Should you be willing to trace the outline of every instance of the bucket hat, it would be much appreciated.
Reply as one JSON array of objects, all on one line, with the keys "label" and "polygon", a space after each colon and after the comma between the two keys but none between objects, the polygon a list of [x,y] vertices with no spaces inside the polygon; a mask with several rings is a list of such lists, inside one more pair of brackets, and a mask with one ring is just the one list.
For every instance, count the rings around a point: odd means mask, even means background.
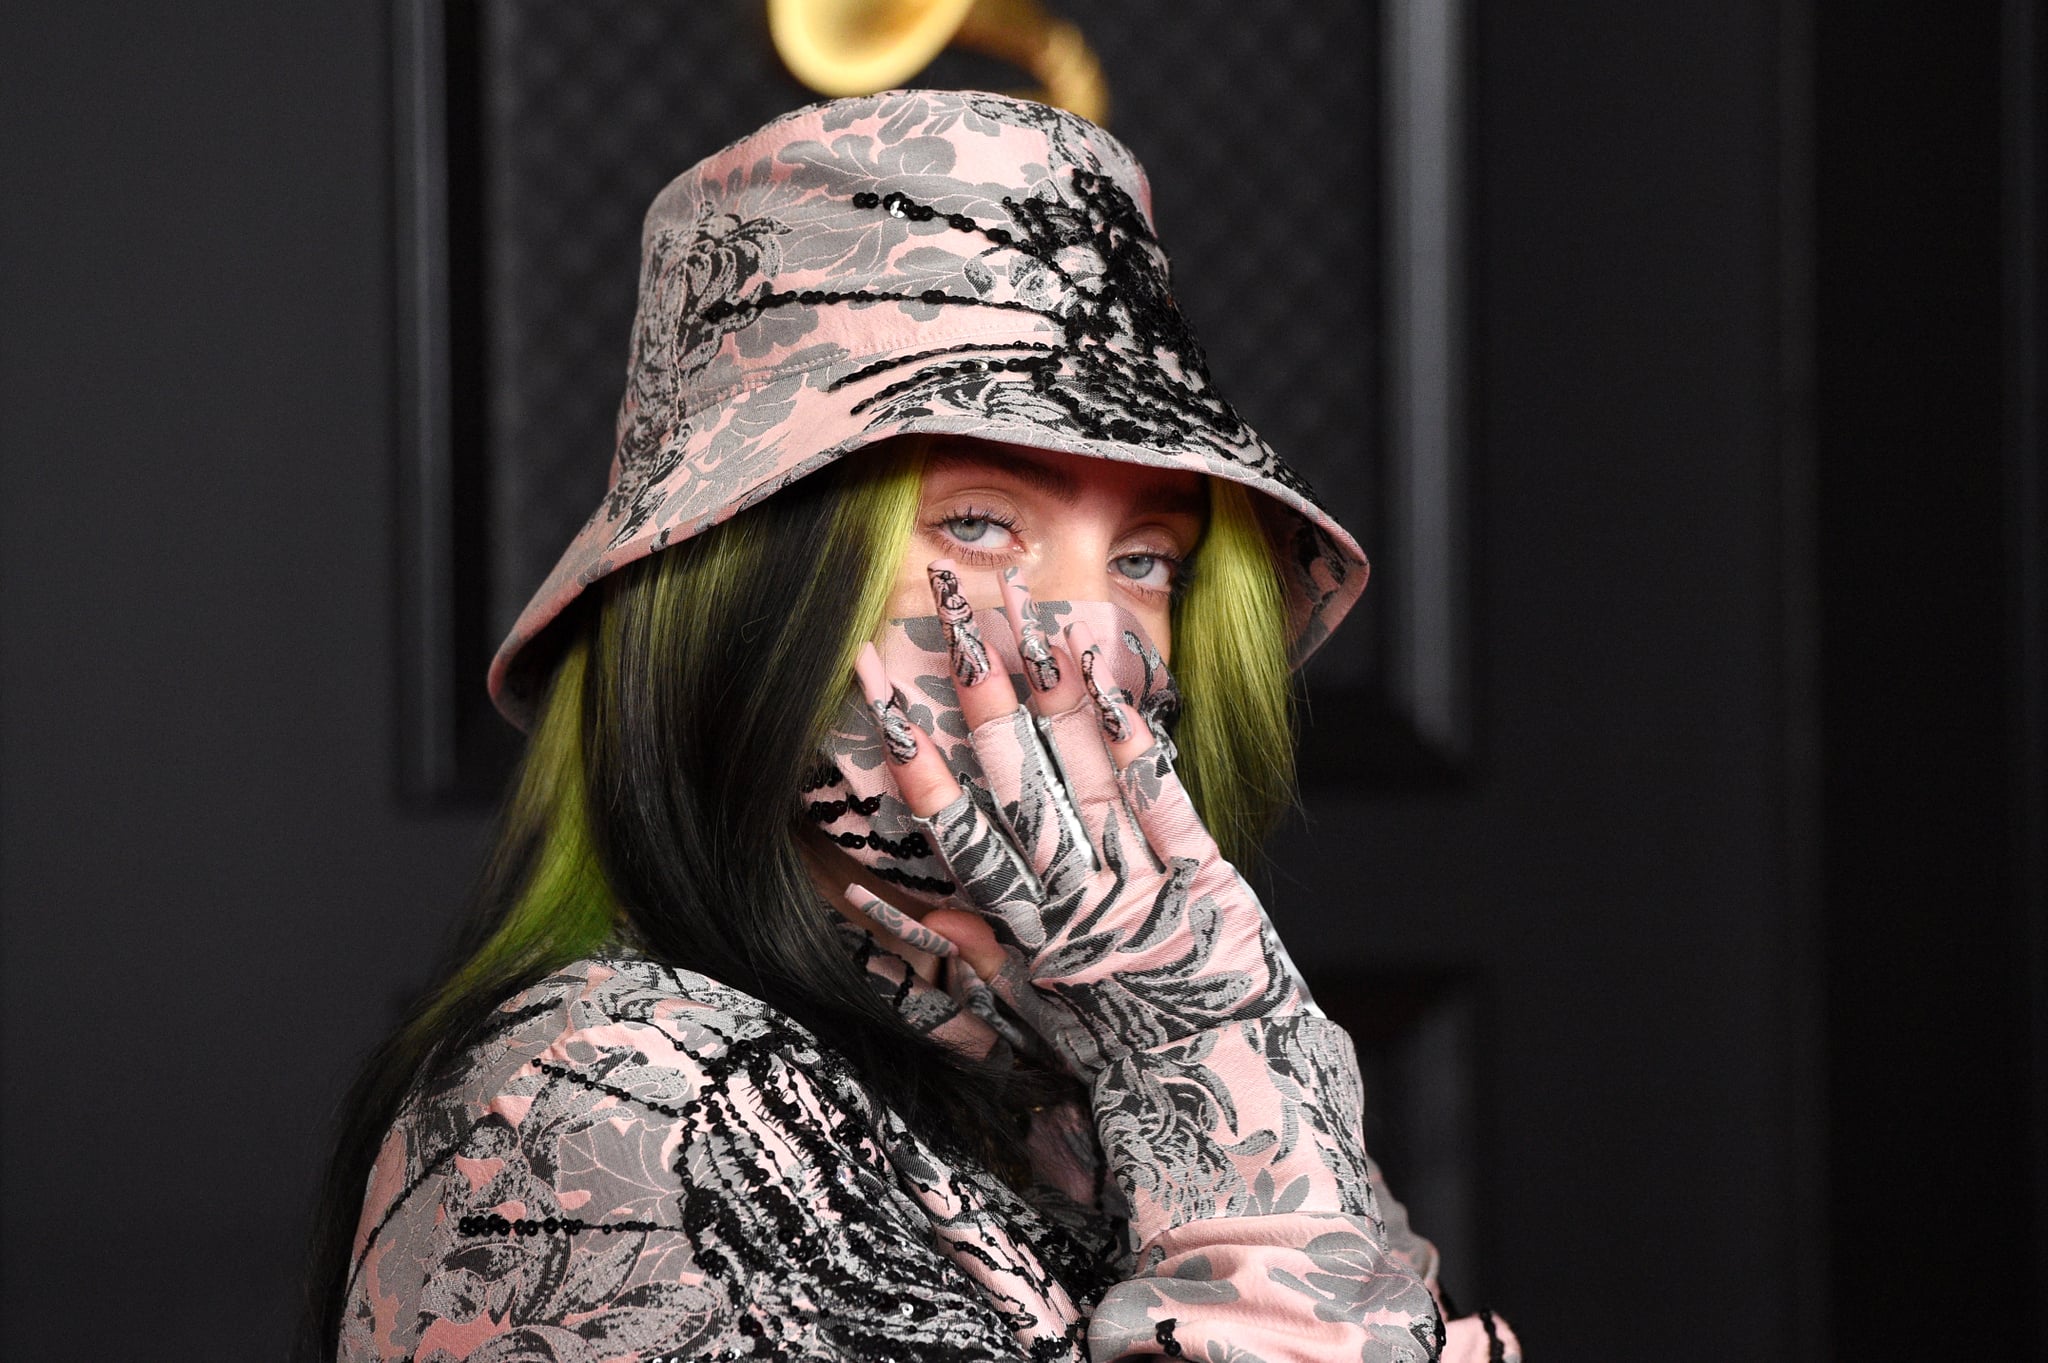
[{"label": "bucket hat", "polygon": [[722,521],[843,456],[898,434],[950,434],[1228,478],[1252,489],[1288,595],[1291,656],[1296,665],[1319,646],[1366,585],[1367,558],[1312,492],[1213,388],[1201,348],[1173,299],[1167,258],[1155,233],[1148,180],[1132,153],[1099,127],[1052,107],[983,92],[907,90],[812,105],[777,119],[688,169],[657,196],[645,218],[637,315],[608,491],[500,645],[489,674],[491,697],[508,720],[529,728],[545,677],[533,642],[593,581]]}]

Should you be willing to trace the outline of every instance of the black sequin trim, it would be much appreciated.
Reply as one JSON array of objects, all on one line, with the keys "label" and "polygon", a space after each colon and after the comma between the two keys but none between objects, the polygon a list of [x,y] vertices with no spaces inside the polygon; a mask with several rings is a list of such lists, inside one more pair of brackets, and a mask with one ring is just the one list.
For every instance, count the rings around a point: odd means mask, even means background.
[{"label": "black sequin trim", "polygon": [[891,839],[876,830],[864,834],[851,832],[834,833],[826,835],[838,845],[850,849],[870,848],[901,859],[918,859],[932,856],[932,849],[923,834],[914,831],[900,839]]},{"label": "black sequin trim", "polygon": [[863,799],[849,794],[845,799],[812,801],[806,804],[806,815],[815,822],[828,823],[835,821],[850,812],[871,818],[880,808],[883,798],[879,795]]},{"label": "black sequin trim", "polygon": [[[1311,486],[1254,437],[1237,412],[1215,392],[1208,375],[1205,355],[1170,291],[1165,256],[1134,200],[1108,175],[1077,168],[1071,172],[1072,194],[1002,199],[1013,226],[995,229],[959,219],[897,192],[857,194],[852,205],[915,221],[941,219],[1027,257],[1063,287],[1058,306],[1038,312],[1060,323],[1064,340],[1046,356],[1023,363],[999,360],[957,361],[929,365],[912,378],[868,398],[852,410],[885,407],[877,421],[921,414],[940,404],[995,417],[1007,402],[988,378],[1007,373],[1028,374],[1031,394],[1061,410],[1078,435],[1144,446],[1196,446],[1280,483],[1316,504]],[[1103,267],[1084,285],[1062,262],[1076,248],[1094,257]],[[1020,303],[989,301],[987,307],[1020,307]]]},{"label": "black sequin trim", "polygon": [[[906,1263],[898,1225],[877,1211],[936,1178],[950,1203],[981,1206],[1001,1222],[1028,1228],[1031,1256],[1001,1265],[1045,1289],[1058,1282],[1082,1306],[1095,1301],[1118,1275],[1119,1253],[1107,1222],[1087,1239],[1052,1216],[1032,1216],[1030,1206],[973,1161],[956,1159],[951,1168],[896,1153],[915,1141],[899,1118],[867,1092],[846,1059],[773,1014],[693,1015],[686,1043],[648,1013],[661,996],[701,994],[703,984],[672,967],[639,961],[640,975],[616,1006],[593,1011],[613,1023],[640,1023],[692,1061],[701,1081],[664,1101],[635,1091],[625,1076],[647,1060],[634,1046],[604,1047],[574,1066],[535,1058],[531,1070],[676,1122],[675,1184],[653,1216],[606,1221],[561,1215],[512,1218],[488,1211],[456,1216],[453,1231],[466,1238],[512,1240],[548,1257],[539,1272],[559,1273],[577,1236],[663,1233],[678,1236],[728,1311],[719,1341],[649,1357],[730,1363],[828,1357],[866,1363],[913,1358],[939,1363],[992,1363],[1015,1356],[1014,1347],[994,1347],[997,1329],[1008,1338],[1043,1325],[1010,1301],[935,1285],[915,1255]],[[1041,1363],[1087,1359],[1084,1322],[1033,1340],[1027,1356]],[[429,1166],[438,1169],[471,1138],[467,1132]],[[813,1307],[784,1311],[796,1289]],[[991,1262],[980,1245],[958,1247]],[[631,1249],[616,1241],[596,1254]],[[804,1175],[792,1181],[789,1155]]]},{"label": "black sequin trim", "polygon": [[679,1119],[685,1115],[682,1110],[656,1100],[581,1074],[562,1066],[537,1060],[532,1063],[540,1071],[574,1084]]},{"label": "black sequin trim", "polygon": [[947,355],[978,352],[1025,350],[1050,352],[1059,349],[1050,343],[1030,342],[967,342],[956,345],[878,361],[834,380],[826,391],[835,391],[887,371]]},{"label": "black sequin trim", "polygon": [[914,890],[937,894],[950,894],[955,888],[954,883],[946,879],[917,875],[889,865],[871,869],[877,878]]},{"label": "black sequin trim", "polygon": [[942,214],[933,206],[916,201],[900,191],[893,191],[885,195],[870,191],[855,193],[851,201],[854,207],[861,209],[879,208],[890,216],[911,221],[930,221],[943,218],[954,229],[979,235],[997,246],[1009,246],[1014,236],[1008,229],[986,227],[963,214]]},{"label": "black sequin trim", "polygon": [[723,323],[742,313],[758,314],[779,307],[794,305],[813,306],[846,303],[915,303],[936,306],[970,306],[1026,313],[1057,320],[1057,316],[1043,309],[1012,300],[992,300],[954,295],[936,287],[915,292],[872,290],[815,290],[765,291],[750,298],[720,300],[706,305],[701,314],[703,321],[713,324]]},{"label": "black sequin trim", "polygon": [[498,1213],[465,1215],[457,1220],[457,1234],[470,1237],[511,1235],[525,1237],[541,1235],[591,1233],[608,1234],[634,1232],[675,1231],[681,1228],[646,1221],[590,1222],[577,1218],[552,1216],[536,1219],[523,1218],[509,1219]]}]

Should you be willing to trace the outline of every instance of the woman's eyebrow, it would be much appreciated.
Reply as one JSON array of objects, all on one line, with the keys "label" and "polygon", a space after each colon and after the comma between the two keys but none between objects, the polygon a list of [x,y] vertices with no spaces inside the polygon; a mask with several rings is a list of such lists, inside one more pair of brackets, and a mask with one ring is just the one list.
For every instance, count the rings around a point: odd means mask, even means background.
[{"label": "woman's eyebrow", "polygon": [[1206,517],[1209,510],[1209,494],[1206,478],[1192,486],[1177,482],[1144,497],[1145,509],[1153,514],[1162,515],[1182,514],[1200,518]]},{"label": "woman's eyebrow", "polygon": [[[1025,452],[990,452],[954,449],[939,451],[930,457],[927,468],[936,471],[964,468],[983,469],[1011,475],[1067,506],[1081,499],[1080,481],[1066,470],[1037,461]],[[1206,516],[1209,508],[1209,495],[1205,479],[1190,485],[1177,479],[1142,497],[1145,510],[1152,514]]]},{"label": "woman's eyebrow", "polygon": [[936,471],[965,467],[982,468],[1011,475],[1064,504],[1071,505],[1080,499],[1079,481],[1063,470],[1036,461],[1021,453],[988,453],[977,451],[950,450],[935,453],[927,466]]}]

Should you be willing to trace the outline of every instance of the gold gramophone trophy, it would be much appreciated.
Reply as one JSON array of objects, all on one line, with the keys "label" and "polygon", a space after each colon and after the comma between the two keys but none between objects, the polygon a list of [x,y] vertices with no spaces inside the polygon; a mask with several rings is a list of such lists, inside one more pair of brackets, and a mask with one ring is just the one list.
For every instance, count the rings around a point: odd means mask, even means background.
[{"label": "gold gramophone trophy", "polygon": [[1106,124],[1110,100],[1100,64],[1076,25],[1048,14],[1036,0],[767,0],[770,34],[781,58],[795,77],[817,92],[834,97],[874,93],[907,83],[950,44],[973,50],[1019,67],[1038,81],[1039,88],[1010,92],[1066,109],[1099,124]]}]

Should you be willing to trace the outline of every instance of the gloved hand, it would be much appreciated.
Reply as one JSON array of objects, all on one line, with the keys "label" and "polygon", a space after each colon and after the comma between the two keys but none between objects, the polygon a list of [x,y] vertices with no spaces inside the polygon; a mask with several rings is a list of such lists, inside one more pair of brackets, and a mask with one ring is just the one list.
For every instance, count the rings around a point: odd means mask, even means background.
[{"label": "gloved hand", "polygon": [[[1278,1358],[1436,1359],[1447,1341],[1430,1285],[1433,1250],[1414,1260],[1392,1250],[1361,1131],[1362,1095],[1349,1039],[1315,1008],[1254,894],[1209,838],[1171,764],[1171,749],[1105,681],[1098,641],[1071,624],[1062,644],[1046,638],[1021,584],[1005,574],[1005,609],[1029,692],[1023,706],[963,598],[954,565],[941,559],[930,570],[966,737],[983,784],[963,791],[932,737],[910,719],[877,651],[864,649],[858,670],[900,794],[950,873],[961,908],[935,907],[915,925],[855,888],[847,900],[914,945],[963,959],[1088,1086],[1104,1158],[1127,1209],[1134,1275],[1107,1292],[1090,1317],[1095,1356],[1218,1356],[1227,1348]],[[1477,1320],[1458,1324],[1444,1358],[1505,1357]],[[1124,640],[1149,661],[1148,645],[1134,635]]]},{"label": "gloved hand", "polygon": [[989,666],[990,652],[962,598],[954,565],[941,559],[930,572],[972,750],[987,782],[988,806],[958,785],[929,740],[902,712],[877,653],[862,652],[861,682],[896,767],[897,784],[956,881],[958,895],[980,914],[1001,953],[992,952],[973,920],[943,911],[928,916],[924,926],[959,939],[969,963],[1084,1081],[1132,1050],[1156,1048],[1230,1023],[1283,1016],[1313,1007],[1254,893],[1206,832],[1162,745],[1123,697],[1106,688],[1098,669],[1101,646],[1084,623],[1070,625],[1063,646],[1046,638],[1013,571],[1004,580],[1006,606],[1032,696],[1021,706],[1005,674]]}]

